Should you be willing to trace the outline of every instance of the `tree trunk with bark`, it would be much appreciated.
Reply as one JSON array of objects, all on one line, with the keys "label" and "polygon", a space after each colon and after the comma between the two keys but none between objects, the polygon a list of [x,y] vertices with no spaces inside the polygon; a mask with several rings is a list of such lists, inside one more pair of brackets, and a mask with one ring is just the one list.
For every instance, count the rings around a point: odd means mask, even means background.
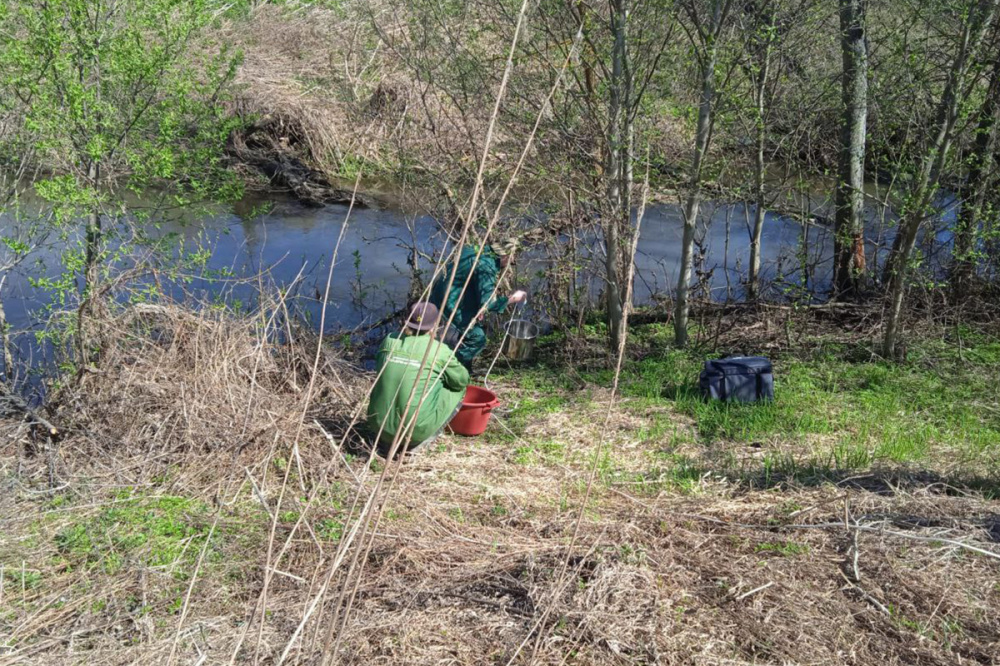
[{"label": "tree trunk with bark", "polygon": [[[78,362],[81,369],[89,362],[89,344],[86,318],[93,312],[94,300],[97,296],[100,273],[100,247],[102,236],[102,225],[100,208],[96,203],[88,216],[85,232],[84,288],[80,305],[77,312],[77,326]],[[92,161],[88,168],[88,185],[96,192],[99,184],[100,176],[100,166],[96,161]]]},{"label": "tree trunk with bark", "polygon": [[630,87],[627,45],[628,0],[612,0],[611,26],[613,39],[609,105],[609,119],[606,176],[607,180],[607,216],[605,222],[604,236],[606,256],[606,303],[611,349],[617,350],[624,335],[624,315],[628,268],[624,264],[628,256],[621,249],[630,245],[631,231],[631,203],[632,175],[630,147],[631,139]]},{"label": "tree trunk with bark", "polygon": [[712,4],[712,16],[707,32],[702,35],[701,53],[700,57],[701,91],[694,150],[688,187],[688,195],[683,211],[683,230],[680,267],[676,298],[674,324],[676,345],[680,347],[686,346],[688,337],[689,295],[693,264],[693,253],[697,219],[700,206],[703,163],[710,143],[714,113],[715,91],[715,71],[718,59],[718,42],[724,17],[729,4],[728,0],[714,0]]},{"label": "tree trunk with bark", "polygon": [[754,87],[756,122],[755,185],[755,213],[750,245],[750,257],[748,283],[748,299],[754,300],[758,299],[760,290],[761,240],[766,211],[765,182],[766,169],[765,152],[767,129],[766,115],[767,111],[766,98],[770,69],[775,18],[773,8],[769,3],[764,9],[760,39],[764,41],[759,46],[760,50]]},{"label": "tree trunk with bark", "polygon": [[[3,371],[0,375],[0,384],[10,387],[13,386],[14,378],[14,363],[11,344],[9,326],[7,320],[2,297],[0,297],[0,350],[2,350]],[[2,293],[2,288],[5,278],[0,280],[0,293]]]},{"label": "tree trunk with bark", "polygon": [[857,295],[865,270],[864,225],[864,170],[866,146],[868,79],[868,50],[866,34],[867,0],[840,0],[841,47],[843,64],[841,142],[839,160],[839,177],[836,191],[834,253],[835,264],[834,298],[851,297]]},{"label": "tree trunk with bark", "polygon": [[910,258],[921,224],[934,214],[933,202],[938,190],[939,179],[952,145],[954,128],[959,115],[960,107],[968,92],[967,75],[984,36],[994,17],[1000,0],[980,0],[967,22],[938,107],[933,138],[924,157],[921,168],[910,191],[909,204],[903,213],[883,278],[888,287],[889,302],[882,348],[883,356],[895,359],[899,340],[900,319]]},{"label": "tree trunk with bark", "polygon": [[1000,106],[1000,55],[996,55],[993,63],[987,95],[979,112],[975,140],[966,161],[969,171],[966,181],[960,192],[962,204],[956,227],[950,279],[952,294],[959,301],[967,295],[969,283],[974,271],[975,263],[974,257],[980,219],[985,209],[989,186],[995,174],[993,155],[996,143],[996,123],[998,110]]}]

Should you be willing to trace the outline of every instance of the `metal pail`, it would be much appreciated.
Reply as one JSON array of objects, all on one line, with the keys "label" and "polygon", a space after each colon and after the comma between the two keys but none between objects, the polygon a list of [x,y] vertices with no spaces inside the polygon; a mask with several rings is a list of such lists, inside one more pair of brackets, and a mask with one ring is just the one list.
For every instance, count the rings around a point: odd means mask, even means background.
[{"label": "metal pail", "polygon": [[504,353],[507,358],[514,361],[527,361],[531,356],[539,330],[537,326],[529,321],[521,319],[515,319],[508,324],[508,334],[505,345]]}]

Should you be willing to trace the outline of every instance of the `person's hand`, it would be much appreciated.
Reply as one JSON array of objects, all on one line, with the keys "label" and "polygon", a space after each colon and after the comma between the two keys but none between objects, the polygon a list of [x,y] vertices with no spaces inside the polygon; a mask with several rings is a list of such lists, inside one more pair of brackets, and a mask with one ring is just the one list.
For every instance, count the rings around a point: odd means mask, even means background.
[{"label": "person's hand", "polygon": [[512,304],[518,304],[527,301],[527,293],[522,290],[517,290],[508,298],[508,302]]},{"label": "person's hand", "polygon": [[478,314],[477,319],[479,322],[483,322],[485,319],[486,315],[486,311],[484,310]]}]

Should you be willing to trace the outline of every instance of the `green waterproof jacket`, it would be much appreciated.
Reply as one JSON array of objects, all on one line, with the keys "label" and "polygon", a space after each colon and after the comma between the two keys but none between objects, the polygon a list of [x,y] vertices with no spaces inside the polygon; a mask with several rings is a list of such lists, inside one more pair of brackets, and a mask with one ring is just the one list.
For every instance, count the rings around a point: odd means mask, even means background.
[{"label": "green waterproof jacket", "polygon": [[434,435],[444,426],[463,398],[469,381],[468,371],[455,359],[453,352],[445,345],[426,335],[405,335],[395,332],[384,340],[377,354],[377,370],[380,374],[371,395],[368,409],[367,426],[372,436],[382,430],[381,437],[382,443],[391,443],[398,431],[410,425],[408,415],[418,414],[408,442],[420,443]]},{"label": "green waterproof jacket", "polygon": [[[494,296],[500,271],[498,259],[491,247],[487,246],[482,253],[477,264],[476,259],[479,247],[468,245],[462,249],[454,280],[450,279],[451,263],[448,272],[435,281],[431,291],[430,301],[439,307],[443,314],[443,322],[455,311],[453,323],[457,328],[462,328],[472,322],[481,308],[486,304],[488,310],[494,312],[503,312],[508,302],[507,297],[498,297]],[[460,294],[471,272],[472,276],[464,295]],[[446,290],[450,281],[452,285],[450,290]]]}]

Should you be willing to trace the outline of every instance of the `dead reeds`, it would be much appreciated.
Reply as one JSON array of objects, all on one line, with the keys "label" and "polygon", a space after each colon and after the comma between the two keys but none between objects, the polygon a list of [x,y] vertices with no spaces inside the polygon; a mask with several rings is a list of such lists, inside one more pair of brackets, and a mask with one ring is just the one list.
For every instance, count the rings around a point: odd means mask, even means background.
[{"label": "dead reeds", "polygon": [[[573,455],[551,463],[511,459],[514,442],[449,439],[398,469],[393,494],[378,496],[386,514],[374,532],[352,611],[340,631],[337,663],[506,663],[523,642],[538,646],[516,663],[821,663],[989,663],[1000,639],[995,561],[955,542],[993,551],[990,503],[898,481],[866,490],[849,485],[751,492],[705,480],[697,496],[597,484],[579,519],[601,419],[598,411],[577,415],[572,435],[558,418],[533,425],[533,438],[573,436]],[[334,448],[325,434],[311,425],[291,448],[315,347],[309,338],[290,338],[275,301],[252,316],[168,306],[131,307],[104,322],[105,354],[81,390],[66,388],[53,415],[69,432],[57,445],[54,486],[45,452],[13,423],[2,451],[0,635],[5,646],[0,663],[72,664],[163,663],[176,643],[177,663],[253,663],[254,639],[235,647],[259,596],[270,521],[278,510],[278,544],[291,532],[310,495],[317,497],[304,524],[272,565],[274,579],[261,630],[260,663],[277,663],[320,582],[316,577],[350,527],[345,507],[375,481],[365,460]],[[324,350],[316,379],[318,401],[310,414],[340,425],[371,380]],[[332,597],[321,606],[284,663],[313,663],[323,641],[313,641],[335,607]],[[627,451],[642,423],[616,422],[610,452]],[[580,530],[563,582],[559,574],[574,529]],[[277,507],[277,492],[288,469],[289,498]],[[522,390],[511,384],[504,391],[513,401]]]},{"label": "dead reeds", "polygon": [[322,167],[337,170],[344,155],[351,152],[350,143],[356,126],[350,119],[350,103],[345,98],[338,63],[333,48],[340,41],[332,39],[341,26],[333,20],[332,13],[317,9],[291,12],[282,7],[267,5],[255,9],[250,20],[235,22],[227,26],[223,38],[233,44],[241,45],[245,57],[238,71],[234,112],[253,121],[275,141],[274,149],[300,150]]},{"label": "dead reeds", "polygon": [[[65,425],[66,438],[40,446],[12,424],[1,462],[4,474],[2,563],[8,612],[0,616],[5,663],[143,663],[409,663],[582,663],[605,664],[644,663],[952,663],[956,658],[986,663],[996,651],[998,621],[994,562],[983,499],[932,494],[928,489],[898,488],[891,494],[827,487],[751,492],[699,482],[690,496],[664,490],[646,497],[597,481],[606,457],[633,446],[636,433],[614,416],[616,395],[611,392],[603,415],[576,415],[573,454],[553,464],[527,465],[509,455],[520,439],[445,440],[407,465],[350,456],[343,446],[373,378],[340,362],[321,340],[292,331],[280,297],[264,301],[253,315],[162,305],[129,307],[100,322],[103,356],[81,382],[62,391],[52,418]],[[491,153],[487,140],[480,171]],[[313,424],[325,421],[332,435]],[[897,517],[918,517],[900,526]]]}]

